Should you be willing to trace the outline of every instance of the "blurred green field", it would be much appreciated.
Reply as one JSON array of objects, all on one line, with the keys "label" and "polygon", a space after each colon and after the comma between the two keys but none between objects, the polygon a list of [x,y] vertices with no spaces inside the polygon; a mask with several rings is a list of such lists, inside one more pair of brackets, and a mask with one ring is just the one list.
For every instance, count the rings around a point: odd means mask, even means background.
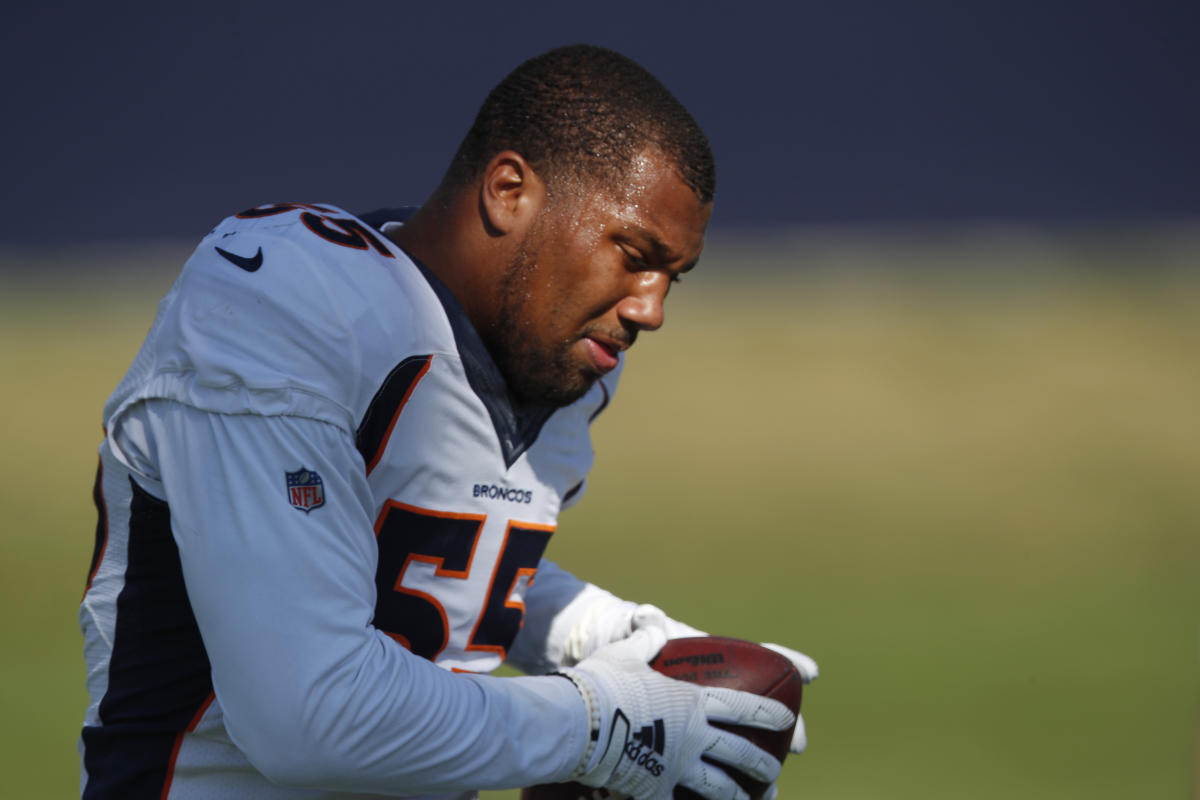
[{"label": "blurred green field", "polygon": [[[665,329],[639,342],[613,406],[596,423],[598,458],[586,500],[563,517],[550,555],[586,577],[715,632],[789,643],[819,659],[823,675],[805,694],[810,752],[789,762],[780,785],[782,798],[1194,798],[1200,673],[1200,271],[1094,270],[1085,264],[1052,271],[844,269],[765,273],[743,281],[731,264],[700,271],[674,290]],[[0,537],[0,605],[6,644],[0,651],[3,797],[72,797],[78,782],[75,742],[85,703],[81,646],[75,614],[92,546],[91,484],[103,401],[131,359],[177,263],[139,276],[5,280],[0,307],[0,367],[4,376],[0,494],[7,520]]]}]

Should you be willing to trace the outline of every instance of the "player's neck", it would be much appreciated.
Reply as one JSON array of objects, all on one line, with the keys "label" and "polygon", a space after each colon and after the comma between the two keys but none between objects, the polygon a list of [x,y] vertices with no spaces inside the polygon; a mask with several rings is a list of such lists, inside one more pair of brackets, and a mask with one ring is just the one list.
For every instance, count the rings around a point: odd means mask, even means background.
[{"label": "player's neck", "polygon": [[482,331],[494,324],[494,312],[499,280],[506,262],[498,251],[498,243],[481,227],[478,213],[463,191],[448,199],[439,191],[402,226],[389,232],[390,238],[433,273],[456,297],[477,330]]}]

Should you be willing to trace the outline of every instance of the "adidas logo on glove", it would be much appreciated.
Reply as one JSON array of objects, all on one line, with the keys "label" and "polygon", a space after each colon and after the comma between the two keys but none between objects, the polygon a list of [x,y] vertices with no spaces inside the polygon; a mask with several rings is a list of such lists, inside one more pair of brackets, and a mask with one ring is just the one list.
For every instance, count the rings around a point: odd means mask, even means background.
[{"label": "adidas logo on glove", "polygon": [[[663,766],[654,754],[663,755],[665,746],[665,732],[663,719],[659,718],[654,720],[652,725],[645,726],[638,732],[627,738],[624,745],[624,755],[639,766],[644,768],[656,777],[662,776]],[[619,708],[615,713],[624,717],[623,713]],[[617,722],[614,718],[614,729]]]}]

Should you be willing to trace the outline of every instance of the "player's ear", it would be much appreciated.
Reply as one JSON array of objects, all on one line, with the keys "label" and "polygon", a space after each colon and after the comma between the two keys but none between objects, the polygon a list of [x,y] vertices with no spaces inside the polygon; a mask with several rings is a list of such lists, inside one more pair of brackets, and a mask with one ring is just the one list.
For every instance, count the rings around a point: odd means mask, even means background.
[{"label": "player's ear", "polygon": [[495,235],[504,235],[523,232],[540,212],[546,199],[546,191],[544,183],[524,157],[512,150],[505,150],[493,157],[486,167],[480,191],[480,210],[489,231]]}]

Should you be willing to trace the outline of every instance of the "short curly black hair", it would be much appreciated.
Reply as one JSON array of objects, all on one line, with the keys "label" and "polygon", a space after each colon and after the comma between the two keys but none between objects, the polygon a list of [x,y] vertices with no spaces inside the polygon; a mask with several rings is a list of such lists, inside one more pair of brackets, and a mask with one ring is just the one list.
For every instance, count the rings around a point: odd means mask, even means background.
[{"label": "short curly black hair", "polygon": [[709,142],[693,117],[659,80],[631,59],[602,47],[580,44],[553,49],[522,63],[489,93],[449,167],[445,182],[458,187],[475,179],[497,153],[510,149],[520,153],[550,186],[565,177],[619,181],[625,177],[636,156],[652,146],[670,159],[680,177],[702,202],[711,202],[715,192],[715,164]]}]

